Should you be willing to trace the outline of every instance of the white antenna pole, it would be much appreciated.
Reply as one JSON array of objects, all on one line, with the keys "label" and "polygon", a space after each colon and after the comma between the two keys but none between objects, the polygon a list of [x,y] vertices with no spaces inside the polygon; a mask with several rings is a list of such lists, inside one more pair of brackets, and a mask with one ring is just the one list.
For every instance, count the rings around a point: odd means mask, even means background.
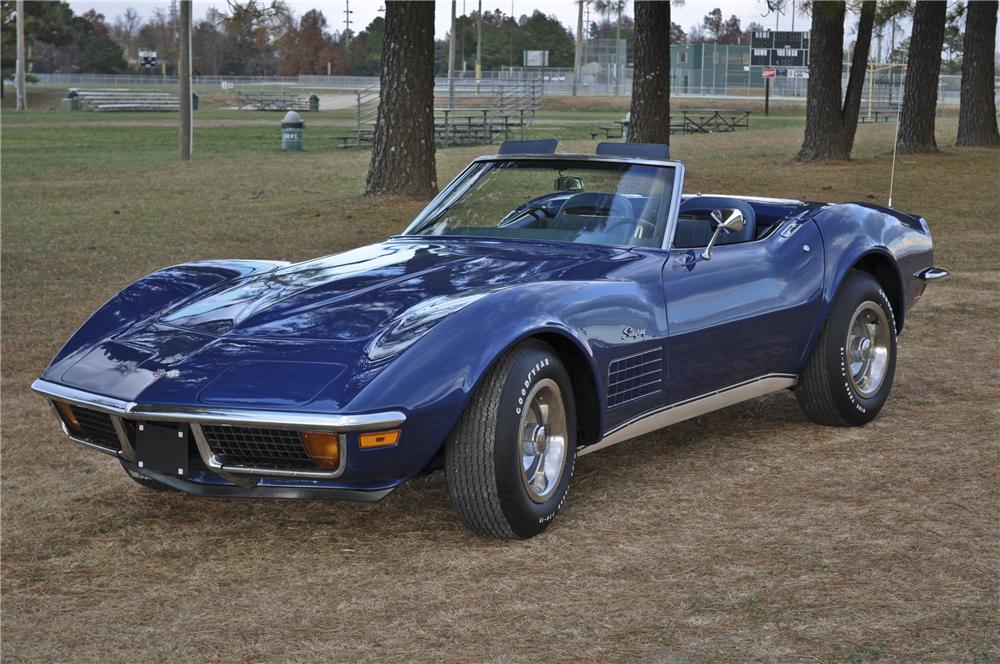
[{"label": "white antenna pole", "polygon": [[894,177],[897,153],[900,118],[901,107],[902,101],[900,100],[897,105],[897,115],[892,162],[890,180],[888,200],[888,207],[892,208],[892,198],[894,183]]}]

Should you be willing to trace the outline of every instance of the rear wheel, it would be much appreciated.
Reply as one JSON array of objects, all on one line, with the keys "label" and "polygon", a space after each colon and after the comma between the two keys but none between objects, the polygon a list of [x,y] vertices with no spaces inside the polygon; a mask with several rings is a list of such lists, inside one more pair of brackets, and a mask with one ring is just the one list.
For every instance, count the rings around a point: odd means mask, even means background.
[{"label": "rear wheel", "polygon": [[503,355],[485,376],[449,438],[446,448],[446,477],[453,504],[462,522],[479,535],[498,538],[528,538],[543,531],[559,511],[566,496],[575,464],[576,438],[576,411],[569,376],[554,351],[545,343],[529,341],[518,345]]},{"label": "rear wheel", "polygon": [[853,270],[847,277],[836,295],[823,330],[795,392],[800,407],[809,418],[820,424],[835,426],[860,426],[875,418],[887,400],[894,377],[896,354],[896,328],[891,304],[877,281],[868,273]]}]

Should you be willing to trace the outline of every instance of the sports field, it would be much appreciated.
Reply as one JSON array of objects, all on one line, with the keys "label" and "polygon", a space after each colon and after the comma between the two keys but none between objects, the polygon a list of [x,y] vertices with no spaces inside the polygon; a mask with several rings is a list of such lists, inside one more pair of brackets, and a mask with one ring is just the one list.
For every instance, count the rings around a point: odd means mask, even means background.
[{"label": "sports field", "polygon": [[[999,151],[945,148],[937,155],[899,158],[895,206],[927,217],[935,234],[936,261],[954,276],[933,286],[905,322],[895,386],[881,417],[862,429],[829,429],[808,422],[785,392],[703,417],[581,459],[565,510],[546,534],[528,542],[480,541],[463,528],[451,510],[442,473],[421,477],[377,504],[222,500],[150,492],[132,483],[113,460],[65,441],[44,401],[27,389],[62,343],[95,308],[129,282],[164,265],[206,258],[303,259],[375,242],[402,229],[426,201],[361,197],[370,152],[334,147],[350,116],[333,110],[306,127],[306,153],[281,153],[278,115],[209,110],[195,129],[195,161],[180,164],[170,115],[114,116],[33,111],[17,116],[5,108],[0,122],[2,193],[2,657],[6,662],[384,662],[690,662],[801,661],[1000,662],[1000,449],[998,324],[1000,317]],[[671,155],[687,162],[689,191],[886,202],[894,125],[861,126],[852,163],[807,166],[793,163],[805,120],[790,111],[769,119],[754,117],[750,132],[674,137]],[[622,115],[618,108],[565,106],[544,111],[530,137],[559,136],[562,151],[592,151],[591,130]],[[470,146],[437,152],[441,186],[476,155],[496,148]],[[953,144],[957,122],[939,118],[939,145]]]}]

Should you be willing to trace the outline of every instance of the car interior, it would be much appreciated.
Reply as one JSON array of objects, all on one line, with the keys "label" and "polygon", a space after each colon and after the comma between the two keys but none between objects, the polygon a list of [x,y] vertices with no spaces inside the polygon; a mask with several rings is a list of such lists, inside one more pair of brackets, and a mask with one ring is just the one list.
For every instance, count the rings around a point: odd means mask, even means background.
[{"label": "car interior", "polygon": [[683,195],[678,216],[677,226],[672,247],[678,248],[703,248],[707,246],[715,230],[712,214],[714,210],[737,210],[741,212],[746,223],[741,231],[721,234],[716,243],[720,246],[748,242],[765,238],[785,219],[798,213],[807,206],[799,201],[782,201],[766,199],[751,199],[727,196],[703,195]]}]

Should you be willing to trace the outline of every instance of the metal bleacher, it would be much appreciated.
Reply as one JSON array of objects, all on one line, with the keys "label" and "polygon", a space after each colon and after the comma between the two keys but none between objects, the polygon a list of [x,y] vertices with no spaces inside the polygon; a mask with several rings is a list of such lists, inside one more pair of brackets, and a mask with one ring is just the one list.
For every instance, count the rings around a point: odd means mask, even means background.
[{"label": "metal bleacher", "polygon": [[143,91],[120,89],[81,88],[70,90],[70,97],[78,97],[80,110],[107,112],[164,111],[179,111],[178,97],[167,92],[153,91]]},{"label": "metal bleacher", "polygon": [[[453,95],[447,86],[436,86],[434,93],[434,121],[435,139],[439,145],[468,144],[486,144],[512,137],[515,133],[523,137],[542,101],[542,84],[540,80],[494,81],[480,83],[464,82],[455,84]],[[337,137],[343,147],[355,147],[373,143],[378,112],[379,86],[372,86],[357,92],[356,127],[348,134]]]}]

